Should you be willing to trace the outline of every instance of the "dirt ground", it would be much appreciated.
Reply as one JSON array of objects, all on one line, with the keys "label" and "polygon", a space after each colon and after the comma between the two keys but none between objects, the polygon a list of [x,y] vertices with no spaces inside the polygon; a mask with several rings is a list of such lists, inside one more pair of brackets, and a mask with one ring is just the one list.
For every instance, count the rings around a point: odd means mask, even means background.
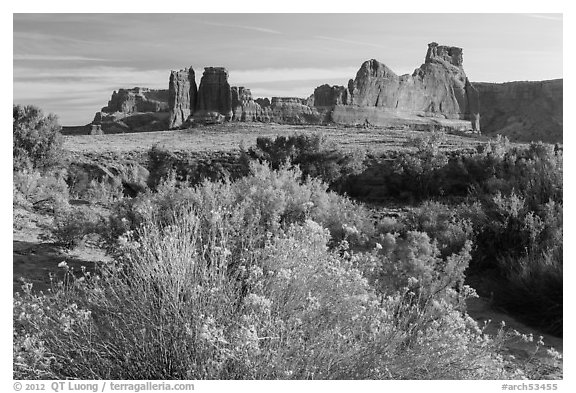
[{"label": "dirt ground", "polygon": [[[255,145],[257,137],[275,137],[281,135],[288,136],[297,133],[320,133],[328,136],[342,149],[358,149],[376,153],[391,150],[401,150],[406,149],[405,143],[412,138],[426,136],[429,132],[375,128],[364,128],[325,126],[301,126],[273,124],[246,123],[242,124],[226,124],[180,130],[101,135],[97,136],[89,135],[66,135],[64,146],[67,150],[78,153],[99,153],[112,152],[121,153],[146,151],[156,144],[164,147],[171,151],[180,150],[199,152],[222,151],[238,150],[241,144],[247,147]],[[486,141],[486,137],[475,135],[447,135],[445,144],[442,148],[451,149],[473,147],[480,141]]]}]

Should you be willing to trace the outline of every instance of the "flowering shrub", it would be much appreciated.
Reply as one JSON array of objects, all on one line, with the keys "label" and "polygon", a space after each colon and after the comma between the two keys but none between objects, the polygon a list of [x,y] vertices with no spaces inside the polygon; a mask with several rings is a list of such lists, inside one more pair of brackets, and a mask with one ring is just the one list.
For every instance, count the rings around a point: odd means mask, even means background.
[{"label": "flowering shrub", "polygon": [[[277,172],[262,164],[252,163],[251,175],[233,182],[205,182],[193,189],[171,177],[159,185],[156,193],[149,192],[117,204],[115,213],[105,227],[95,228],[86,224],[98,222],[78,211],[63,221],[62,238],[68,233],[81,234],[86,228],[108,234],[115,261],[91,273],[83,271],[79,278],[64,262],[59,265],[68,274],[46,294],[32,292],[29,284],[14,298],[14,378],[149,379],[500,379],[524,376],[501,353],[502,338],[490,339],[466,313],[465,300],[475,292],[462,283],[470,259],[471,243],[460,235],[468,230],[467,222],[454,215],[453,226],[441,227],[438,217],[449,214],[439,204],[428,222],[423,211],[412,218],[424,230],[438,233],[437,237],[405,227],[400,232],[376,234],[366,211],[344,198],[328,192],[326,184],[312,178],[303,181],[300,170],[281,167]],[[535,217],[524,221],[533,239],[546,231]],[[522,203],[501,203],[505,212],[520,212]],[[550,204],[548,216],[556,218],[555,207]]]},{"label": "flowering shrub", "polygon": [[464,246],[466,242],[475,240],[475,235],[474,222],[483,217],[483,211],[481,205],[477,203],[470,205],[463,204],[456,206],[451,206],[436,202],[425,202],[415,209],[411,209],[401,221],[402,225],[410,230],[424,232],[437,241],[440,250],[443,256],[447,256],[460,251]]},{"label": "flowering shrub", "polygon": [[327,191],[328,186],[320,180],[309,178],[303,181],[301,170],[284,167],[274,172],[268,165],[253,162],[250,167],[252,174],[232,182],[213,182],[205,181],[194,188],[178,182],[173,176],[159,185],[156,193],[148,193],[128,201],[123,201],[116,206],[116,213],[112,216],[108,233],[112,235],[112,241],[128,229],[135,229],[146,219],[153,218],[161,222],[170,218],[175,211],[187,206],[194,206],[204,220],[210,222],[216,214],[224,216],[227,228],[239,236],[243,233],[251,233],[262,243],[269,232],[274,234],[291,223],[302,222],[308,218],[316,220],[329,228],[336,242],[344,237],[343,224],[355,226],[362,235],[356,238],[360,243],[373,234],[373,227],[367,210],[345,198]]},{"label": "flowering shrub", "polygon": [[231,257],[229,238],[216,217],[214,230],[207,238],[202,235],[202,220],[194,209],[180,212],[162,226],[147,220],[134,235],[128,234],[122,243],[123,257],[95,276],[86,273],[79,280],[70,275],[67,284],[55,287],[52,295],[34,294],[28,289],[14,299],[15,378],[150,379],[269,379],[440,378],[504,378],[510,376],[497,352],[498,344],[482,334],[474,322],[459,309],[460,301],[442,298],[426,303],[411,300],[417,294],[410,288],[388,288],[385,295],[374,290],[354,261],[328,249],[329,231],[310,219],[291,226],[266,240],[264,248],[251,248],[246,252],[251,256],[233,272],[227,269]]}]

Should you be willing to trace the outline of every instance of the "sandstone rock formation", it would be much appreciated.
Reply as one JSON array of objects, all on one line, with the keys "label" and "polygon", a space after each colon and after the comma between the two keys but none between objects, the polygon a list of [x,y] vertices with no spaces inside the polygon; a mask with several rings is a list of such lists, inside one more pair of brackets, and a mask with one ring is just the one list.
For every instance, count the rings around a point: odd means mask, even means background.
[{"label": "sandstone rock formation", "polygon": [[272,118],[274,122],[288,124],[321,124],[325,122],[325,116],[319,112],[316,108],[307,105],[307,100],[293,97],[272,97],[271,104]]},{"label": "sandstone rock formation", "polygon": [[354,80],[350,80],[348,86],[349,98],[347,103],[352,106],[363,107],[375,107],[393,110],[397,113],[413,114],[428,117],[437,117],[451,119],[476,120],[479,112],[478,103],[478,94],[472,86],[465,74],[463,67],[462,48],[441,46],[435,43],[430,43],[426,55],[425,62],[410,75],[398,76],[385,65],[373,59],[363,63]]},{"label": "sandstone rock formation", "polygon": [[271,103],[269,98],[256,98],[255,101],[258,104],[263,108],[269,108],[271,107]]},{"label": "sandstone rock formation", "polygon": [[328,84],[324,84],[324,85],[317,87],[314,91],[311,104],[316,107],[332,107],[338,105],[347,105],[349,92],[347,88],[343,86],[329,86]]},{"label": "sandstone rock formation", "polygon": [[228,71],[223,67],[206,67],[203,74],[198,91],[198,101],[196,109],[193,115],[194,121],[211,123],[216,122],[228,121],[232,119],[233,114],[232,109],[232,97],[231,88],[228,82]]},{"label": "sandstone rock formation", "polygon": [[130,89],[121,89],[114,91],[109,101],[107,106],[102,108],[101,112],[97,112],[90,126],[95,125],[100,126],[103,133],[114,133],[144,131],[162,130],[167,128],[168,106],[168,90],[159,90],[137,87]]},{"label": "sandstone rock formation", "polygon": [[480,121],[483,133],[490,134],[499,134],[508,136],[511,140],[528,142],[533,141],[541,141],[553,143],[563,143],[563,79],[556,80],[538,81],[527,82],[523,81],[503,83],[474,83],[480,95],[481,116]]},{"label": "sandstone rock formation", "polygon": [[118,91],[114,91],[110,100],[109,101],[107,106],[102,108],[102,112],[109,113],[122,112],[120,113],[128,114],[138,112],[164,112],[168,111],[168,90],[157,90],[138,87],[130,89],[119,89]]},{"label": "sandstone rock formation", "polygon": [[558,142],[562,140],[562,80],[538,82],[516,82],[504,84],[471,83],[464,72],[462,48],[430,43],[423,64],[411,74],[397,75],[384,64],[372,59],[363,63],[356,75],[346,86],[320,85],[309,98],[279,97],[254,99],[250,90],[244,87],[229,87],[228,72],[224,67],[206,67],[197,89],[193,68],[171,72],[169,90],[152,90],[143,88],[123,89],[114,92],[107,106],[97,113],[92,124],[101,125],[104,133],[156,130],[179,127],[189,121],[193,123],[218,123],[226,121],[252,121],[291,124],[320,124],[333,123],[346,125],[448,130],[498,132],[517,140],[542,140]]},{"label": "sandstone rock formation", "polygon": [[178,71],[171,71],[168,93],[169,117],[168,124],[170,128],[177,128],[184,124],[193,113],[196,105],[197,93],[197,88],[194,71],[191,67]]},{"label": "sandstone rock formation", "polygon": [[263,107],[253,100],[251,90],[244,87],[231,87],[232,101],[232,107],[233,115],[232,120],[237,121],[245,121],[252,122],[256,121],[261,122],[271,122],[271,111],[268,105],[265,109]]}]

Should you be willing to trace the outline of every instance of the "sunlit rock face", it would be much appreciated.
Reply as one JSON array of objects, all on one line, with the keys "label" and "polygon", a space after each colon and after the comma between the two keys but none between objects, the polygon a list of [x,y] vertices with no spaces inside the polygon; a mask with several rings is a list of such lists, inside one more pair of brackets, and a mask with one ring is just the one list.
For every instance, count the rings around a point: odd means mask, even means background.
[{"label": "sunlit rock face", "polygon": [[243,87],[231,87],[232,97],[232,107],[233,115],[232,120],[235,121],[258,122],[271,122],[271,111],[269,107],[269,104],[264,108],[258,103],[254,101],[250,89]]},{"label": "sunlit rock face", "polygon": [[[114,93],[107,107],[103,108],[100,118],[104,122],[110,113],[116,113],[113,120],[116,125],[124,127],[124,123],[117,121],[128,114],[145,112],[156,128],[160,126],[162,119],[149,113],[166,112],[166,128],[177,128],[196,123],[206,124],[230,121],[261,122],[274,122],[288,124],[322,124],[365,125],[401,127],[426,124],[468,131],[480,132],[480,103],[478,91],[468,79],[463,69],[463,52],[461,48],[430,43],[423,64],[411,74],[398,75],[383,63],[373,59],[363,62],[354,79],[349,81],[347,86],[331,86],[326,84],[316,88],[309,98],[286,97],[260,98],[254,99],[250,90],[245,87],[230,87],[228,80],[228,70],[223,67],[206,67],[197,89],[193,67],[171,72],[168,90],[122,89]],[[147,127],[144,123],[148,118],[140,116],[131,122],[139,127]]]},{"label": "sunlit rock face", "polygon": [[139,87],[135,87],[130,89],[121,89],[113,92],[107,106],[102,108],[102,112],[111,114],[118,112],[126,114],[149,112],[168,112],[167,90],[158,90]]},{"label": "sunlit rock face", "polygon": [[169,128],[177,128],[183,125],[193,113],[196,107],[197,95],[197,87],[195,79],[195,73],[192,67],[177,71],[171,71],[169,82],[168,96],[169,112]]},{"label": "sunlit rock face", "polygon": [[478,101],[478,93],[469,81],[464,71],[462,49],[456,47],[440,46],[435,43],[430,43],[428,49],[424,63],[411,74],[399,76],[384,64],[373,59],[363,63],[354,80],[349,81],[348,89],[350,96],[348,104],[361,107],[379,107],[431,117],[441,117],[449,119],[476,119],[479,112]]}]

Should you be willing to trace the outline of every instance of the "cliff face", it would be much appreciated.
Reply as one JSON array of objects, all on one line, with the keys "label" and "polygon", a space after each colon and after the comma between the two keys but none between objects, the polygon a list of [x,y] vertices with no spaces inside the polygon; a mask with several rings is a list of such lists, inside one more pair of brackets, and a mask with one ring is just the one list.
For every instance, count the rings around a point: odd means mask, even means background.
[{"label": "cliff face", "polygon": [[[348,88],[350,96],[349,105],[364,107],[377,107],[423,116],[467,120],[475,120],[479,111],[477,94],[466,76],[463,67],[462,48],[441,46],[435,43],[430,43],[428,49],[424,63],[410,75],[398,76],[385,65],[373,59],[363,63],[354,80],[349,81]],[[475,130],[476,124],[471,124]]]},{"label": "cliff face", "polygon": [[197,89],[194,70],[191,67],[186,69],[178,71],[171,71],[169,83],[168,103],[169,105],[169,128],[177,128],[184,124],[192,114],[196,105],[197,95]]},{"label": "cliff face", "polygon": [[168,90],[156,90],[138,87],[130,89],[119,89],[118,91],[114,91],[109,101],[107,106],[102,108],[102,112],[107,113],[112,113],[119,112],[127,114],[139,112],[168,112]]},{"label": "cliff face", "polygon": [[348,100],[349,92],[347,88],[343,86],[331,86],[327,84],[315,88],[310,105],[317,107],[332,107],[338,105],[348,105]]},{"label": "cliff face", "polygon": [[106,107],[103,107],[101,111],[96,113],[92,124],[104,133],[112,133],[162,130],[167,128],[168,113],[169,109],[168,100],[168,90],[157,90],[138,87],[130,89],[121,89],[114,91]]},{"label": "cliff face", "polygon": [[231,87],[232,97],[232,105],[233,115],[232,120],[235,121],[260,122],[271,122],[271,110],[267,107],[263,108],[260,104],[254,101],[250,89],[246,89],[245,87]]},{"label": "cliff face", "polygon": [[317,87],[309,98],[279,97],[254,99],[250,90],[244,87],[230,87],[228,80],[228,71],[222,67],[206,67],[197,89],[193,67],[178,71],[171,71],[169,90],[153,90],[141,88],[123,89],[113,93],[107,107],[96,115],[93,124],[101,124],[104,132],[121,132],[177,128],[193,123],[207,124],[228,121],[252,121],[291,124],[319,124],[368,125],[399,128],[440,129],[504,134],[517,141],[541,140],[553,142],[562,141],[562,80],[538,82],[515,82],[500,84],[470,82],[463,69],[463,52],[461,48],[430,43],[423,64],[412,73],[399,76],[384,64],[372,59],[363,63],[354,78],[345,86],[324,85]]},{"label": "cliff face", "polygon": [[484,83],[474,83],[480,95],[481,116],[480,121],[483,133],[490,134],[496,133],[508,136],[512,140],[529,142],[539,140],[554,143],[563,141],[563,79],[532,82]]},{"label": "cliff face", "polygon": [[307,100],[305,99],[293,97],[273,97],[271,101],[271,109],[273,121],[284,124],[320,124],[324,123],[324,116],[314,107],[309,106]]},{"label": "cliff face", "polygon": [[208,122],[218,122],[231,120],[233,115],[232,108],[232,97],[231,88],[228,82],[228,71],[222,67],[206,67],[203,74],[198,91],[198,103],[193,115],[195,121]]}]

